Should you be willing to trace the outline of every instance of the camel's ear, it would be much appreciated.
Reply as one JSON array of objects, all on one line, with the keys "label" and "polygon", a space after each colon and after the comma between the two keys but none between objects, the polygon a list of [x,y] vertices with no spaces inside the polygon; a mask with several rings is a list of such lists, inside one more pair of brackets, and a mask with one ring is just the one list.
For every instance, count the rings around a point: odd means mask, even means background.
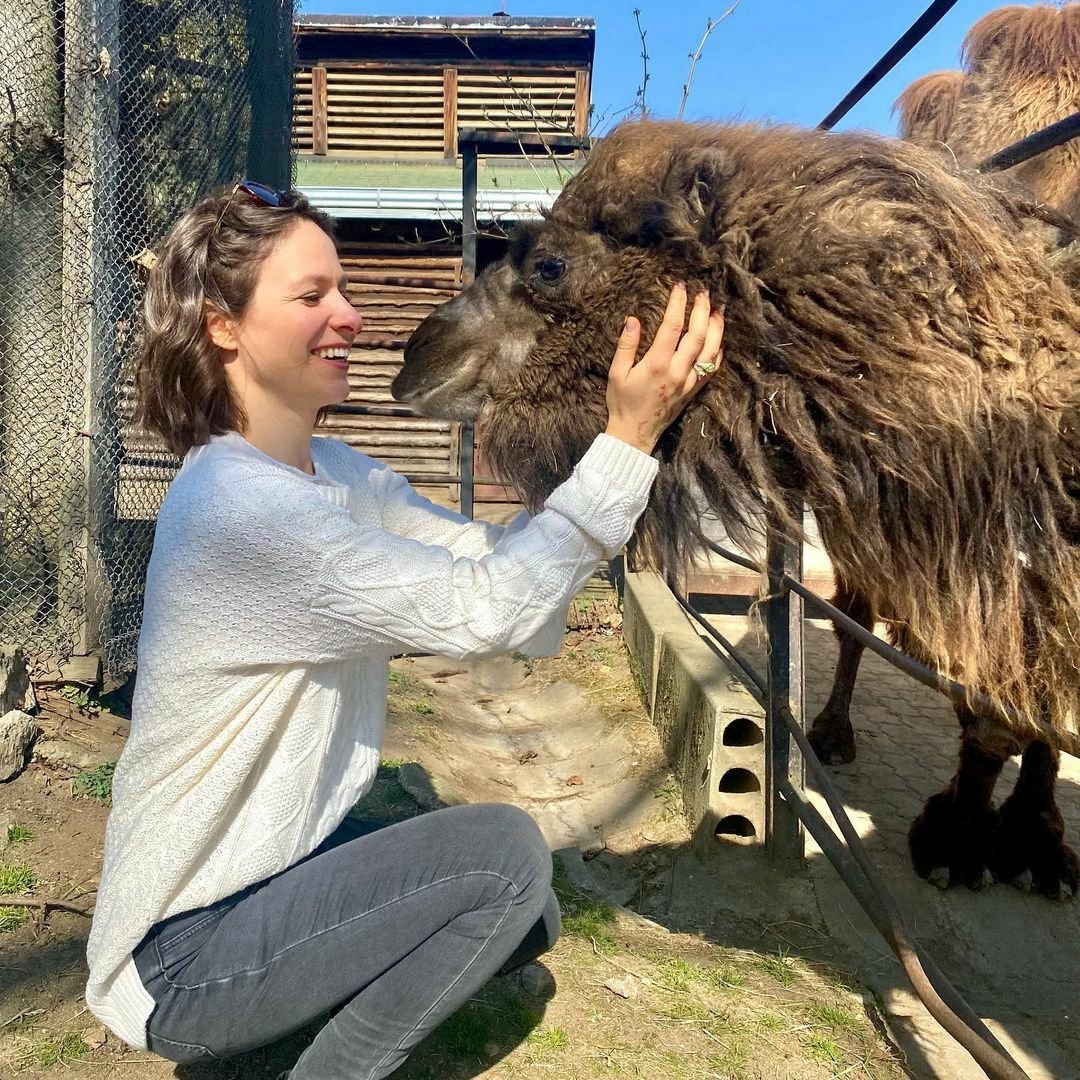
[{"label": "camel's ear", "polygon": [[602,230],[621,242],[646,247],[676,251],[685,256],[702,253],[700,249],[709,247],[715,242],[726,189],[732,173],[730,161],[721,149],[710,147],[691,147],[673,153],[667,170],[656,193],[639,199],[606,205],[601,213]]}]

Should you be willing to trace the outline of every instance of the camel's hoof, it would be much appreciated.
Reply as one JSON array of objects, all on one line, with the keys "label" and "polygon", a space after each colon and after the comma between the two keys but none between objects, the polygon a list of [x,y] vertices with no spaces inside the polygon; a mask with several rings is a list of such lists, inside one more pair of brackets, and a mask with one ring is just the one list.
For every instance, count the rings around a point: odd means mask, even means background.
[{"label": "camel's hoof", "polygon": [[855,732],[847,716],[835,717],[826,711],[816,718],[807,734],[807,738],[820,762],[826,765],[838,765],[853,762],[856,757]]},{"label": "camel's hoof", "polygon": [[929,883],[943,890],[948,889],[950,882],[950,872],[948,867],[938,867],[931,871],[927,876]]},{"label": "camel's hoof", "polygon": [[914,867],[919,874],[941,889],[962,885],[979,891],[996,880],[990,870],[990,842],[996,822],[996,812],[991,808],[970,807],[958,804],[952,792],[947,790],[930,798],[909,831],[909,849]]},{"label": "camel's hoof", "polygon": [[1033,875],[1030,868],[1025,868],[1022,872],[1011,879],[1010,883],[1020,891],[1027,892],[1031,890],[1033,882]]},{"label": "camel's hoof", "polygon": [[1059,812],[1022,799],[1014,793],[1001,807],[1000,824],[993,843],[993,865],[1001,879],[1015,881],[1028,880],[1031,888],[1056,901],[1070,900],[1080,892],[1080,858],[1064,841],[1064,825]]}]

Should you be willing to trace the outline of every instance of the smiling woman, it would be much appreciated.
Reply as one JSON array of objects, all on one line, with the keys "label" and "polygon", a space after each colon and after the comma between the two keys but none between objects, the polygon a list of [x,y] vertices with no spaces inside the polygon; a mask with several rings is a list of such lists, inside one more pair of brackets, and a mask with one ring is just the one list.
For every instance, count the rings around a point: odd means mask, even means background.
[{"label": "smiling woman", "polygon": [[643,508],[656,470],[652,446],[702,382],[693,367],[718,361],[723,325],[700,296],[683,334],[687,290],[675,288],[655,342],[636,363],[641,326],[629,318],[609,363],[608,424],[540,514],[500,530],[432,506],[386,467],[333,440],[311,437],[319,410],[348,396],[348,352],[362,322],[349,301],[329,222],[301,197],[245,182],[216,192],[182,216],[164,241],[146,291],[144,349],[137,375],[139,419],[185,459],[159,513],[147,584],[130,737],[115,770],[101,881],[89,945],[88,1005],[121,1039],[179,1062],[226,1056],[270,1042],[321,1015],[334,1014],[293,1068],[293,1080],[378,1080],[396,1070],[416,1043],[495,975],[534,959],[554,943],[560,926],[549,851],[533,819],[511,805],[458,806],[383,828],[346,816],[375,780],[386,712],[388,660],[406,650],[473,659],[521,649],[536,656],[558,649],[569,602],[603,559],[621,548]]}]

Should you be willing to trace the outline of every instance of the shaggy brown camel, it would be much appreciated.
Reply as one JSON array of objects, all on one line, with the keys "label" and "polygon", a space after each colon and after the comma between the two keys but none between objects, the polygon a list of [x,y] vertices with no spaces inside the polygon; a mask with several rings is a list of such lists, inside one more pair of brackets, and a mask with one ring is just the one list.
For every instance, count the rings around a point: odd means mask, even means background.
[{"label": "shaggy brown camel", "polygon": [[[916,80],[897,99],[900,137],[949,155],[960,165],[975,166],[1006,146],[1080,110],[1080,2],[1062,5],[1007,6],[989,13],[973,25],[961,47],[964,70],[937,72]],[[854,730],[850,720],[850,705],[863,648],[855,639],[838,629],[840,653],[830,697],[807,734],[821,761],[836,764],[853,761],[856,753]],[[1080,139],[1028,160],[1003,175],[1042,203],[1080,220]],[[1049,256],[1080,292],[1080,259],[1065,237],[1048,235]],[[834,603],[869,629],[876,617],[865,598],[854,594],[839,580]]]},{"label": "shaggy brown camel", "polygon": [[[1068,846],[1054,796],[1058,752],[1037,737],[1032,721],[1046,722],[1076,742],[1080,708],[1080,439],[1074,421],[1080,400],[1080,305],[1025,228],[1025,211],[1009,192],[962,177],[938,155],[892,139],[745,126],[639,122],[624,125],[600,142],[542,224],[520,228],[506,257],[424,321],[409,342],[393,394],[431,415],[478,421],[490,464],[537,508],[604,426],[606,367],[625,314],[637,313],[651,336],[676,279],[726,305],[725,363],[659,444],[660,472],[636,535],[641,553],[660,569],[678,570],[702,541],[699,512],[707,503],[737,543],[758,532],[766,505],[783,516],[788,492],[798,492],[818,517],[822,540],[842,581],[888,621],[900,646],[1012,710],[1008,729],[964,709],[959,770],[945,791],[931,798],[909,834],[913,861],[924,877],[978,887],[991,876],[1034,885],[1051,897],[1070,897],[1080,884],[1080,861]],[[1018,786],[998,813],[990,798],[1004,760],[1025,750]],[[802,522],[783,520],[796,536]]]}]

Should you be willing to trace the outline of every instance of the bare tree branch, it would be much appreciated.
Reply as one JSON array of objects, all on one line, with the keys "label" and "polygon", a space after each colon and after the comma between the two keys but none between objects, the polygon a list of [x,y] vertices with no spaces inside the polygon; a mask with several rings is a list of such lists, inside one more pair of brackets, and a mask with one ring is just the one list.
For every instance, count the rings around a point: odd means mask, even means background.
[{"label": "bare tree branch", "polygon": [[682,99],[675,119],[682,119],[685,107],[687,103],[697,62],[701,57],[705,45],[713,29],[735,12],[742,0],[736,0],[717,20],[707,19],[706,29],[696,50],[689,55],[690,65],[687,79],[684,85]]},{"label": "bare tree branch", "polygon": [[641,41],[642,50],[641,55],[643,66],[643,79],[635,97],[635,104],[640,115],[644,117],[648,115],[648,109],[646,101],[646,90],[649,79],[648,64],[649,57],[647,52],[646,37],[647,32],[642,27],[640,18],[641,14],[640,8],[635,8],[633,12]]},{"label": "bare tree branch", "polygon": [[23,907],[38,908],[44,916],[48,909],[56,909],[82,915],[88,917],[92,916],[92,910],[66,901],[46,897],[40,898],[27,898],[4,896],[0,896],[0,907]]}]

